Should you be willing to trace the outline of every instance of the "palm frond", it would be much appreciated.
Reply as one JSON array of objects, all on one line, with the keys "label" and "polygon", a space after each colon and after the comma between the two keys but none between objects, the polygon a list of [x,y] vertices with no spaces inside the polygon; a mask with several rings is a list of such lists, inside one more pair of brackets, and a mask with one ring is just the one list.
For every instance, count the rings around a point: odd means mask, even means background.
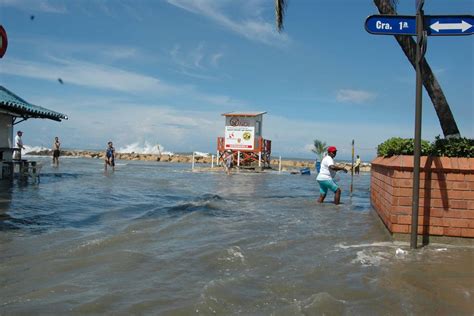
[{"label": "palm frond", "polygon": [[286,9],[287,1],[285,0],[275,0],[275,12],[277,28],[278,32],[280,32],[282,31],[284,27],[283,23],[284,21],[284,17]]},{"label": "palm frond", "polygon": [[327,150],[328,147],[326,143],[317,139],[316,138],[313,142],[313,147],[311,150],[311,151],[319,156],[320,160],[321,160],[323,155]]}]

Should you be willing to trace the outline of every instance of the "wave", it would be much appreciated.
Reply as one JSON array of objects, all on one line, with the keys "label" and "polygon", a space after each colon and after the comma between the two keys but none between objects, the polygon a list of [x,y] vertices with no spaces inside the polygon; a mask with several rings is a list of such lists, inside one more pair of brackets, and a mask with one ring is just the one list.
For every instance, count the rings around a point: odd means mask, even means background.
[{"label": "wave", "polygon": [[194,154],[195,156],[202,157],[209,157],[210,153],[201,152],[195,151]]},{"label": "wave", "polygon": [[52,149],[46,147],[40,146],[32,146],[24,145],[25,149],[22,150],[22,154],[27,154],[31,152],[34,152],[47,151]]},{"label": "wave", "polygon": [[124,146],[117,149],[117,152],[122,153],[127,153],[148,154],[152,154],[161,155],[159,154],[168,155],[174,155],[174,153],[165,150],[163,146],[159,144],[154,144],[150,143],[146,140],[143,144],[138,142],[127,145]]}]

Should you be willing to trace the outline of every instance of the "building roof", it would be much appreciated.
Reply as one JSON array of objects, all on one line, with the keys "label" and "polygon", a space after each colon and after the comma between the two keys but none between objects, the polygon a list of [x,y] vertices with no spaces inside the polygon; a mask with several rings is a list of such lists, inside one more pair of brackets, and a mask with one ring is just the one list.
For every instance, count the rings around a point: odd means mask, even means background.
[{"label": "building roof", "polygon": [[62,119],[68,119],[67,115],[47,109],[46,108],[29,103],[13,93],[4,87],[0,85],[0,112],[5,112],[14,116],[19,116],[25,119],[32,118],[44,118],[59,121]]},{"label": "building roof", "polygon": [[266,112],[229,112],[227,113],[223,113],[222,116],[235,116],[254,117],[268,113]]}]

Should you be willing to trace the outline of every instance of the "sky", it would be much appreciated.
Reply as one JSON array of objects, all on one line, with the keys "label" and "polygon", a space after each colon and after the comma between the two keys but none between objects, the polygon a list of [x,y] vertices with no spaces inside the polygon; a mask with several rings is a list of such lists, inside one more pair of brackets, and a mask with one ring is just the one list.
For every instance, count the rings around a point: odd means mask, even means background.
[{"label": "sky", "polygon": [[[415,72],[392,35],[370,35],[364,28],[365,18],[378,12],[372,0],[310,0],[288,1],[284,32],[278,33],[275,28],[273,0],[89,0],[85,1],[37,0],[0,0],[0,23],[6,30],[9,42],[6,54],[0,61],[0,84],[30,102],[68,115],[69,120],[61,122],[38,119],[29,120],[14,126],[24,132],[23,140],[26,145],[51,147],[54,136],[59,136],[64,148],[103,149],[111,139],[117,149],[132,144],[159,144],[171,152],[216,152],[216,137],[224,135],[224,113],[234,111],[266,111],[263,121],[263,137],[272,140],[272,154],[276,156],[310,158],[313,140],[318,139],[339,148],[338,158],[349,159],[351,152],[351,140],[355,140],[355,152],[366,162],[376,157],[376,146],[391,137],[414,137]],[[426,57],[446,96],[463,137],[474,138],[473,65],[473,36],[439,36],[429,38]],[[425,15],[473,14],[474,0],[425,0]],[[442,131],[431,101],[424,91],[422,138],[431,141]],[[415,15],[415,0],[400,0],[397,9],[399,14]]]}]

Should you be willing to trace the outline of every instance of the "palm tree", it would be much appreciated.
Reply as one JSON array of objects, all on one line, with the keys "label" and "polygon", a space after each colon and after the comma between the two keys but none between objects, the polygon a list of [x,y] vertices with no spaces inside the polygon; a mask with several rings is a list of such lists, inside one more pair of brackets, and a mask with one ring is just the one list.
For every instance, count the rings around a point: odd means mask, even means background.
[{"label": "palm tree", "polygon": [[[461,136],[455,120],[445,96],[437,80],[425,58],[423,58],[421,67],[422,69],[423,84],[429,95],[434,107],[440,123],[445,138],[458,138]],[[416,61],[416,43],[411,36],[395,35],[396,40],[406,55],[412,66],[416,68],[415,59]],[[387,14],[396,15],[396,4],[397,0],[373,0],[375,5],[381,14]],[[283,28],[283,23],[286,6],[286,0],[275,0],[275,11],[277,28],[280,33]]]},{"label": "palm tree", "polygon": [[323,155],[327,150],[328,147],[326,143],[317,139],[315,139],[314,142],[314,147],[310,150],[314,153],[318,155],[319,159],[319,161],[322,161]]}]

